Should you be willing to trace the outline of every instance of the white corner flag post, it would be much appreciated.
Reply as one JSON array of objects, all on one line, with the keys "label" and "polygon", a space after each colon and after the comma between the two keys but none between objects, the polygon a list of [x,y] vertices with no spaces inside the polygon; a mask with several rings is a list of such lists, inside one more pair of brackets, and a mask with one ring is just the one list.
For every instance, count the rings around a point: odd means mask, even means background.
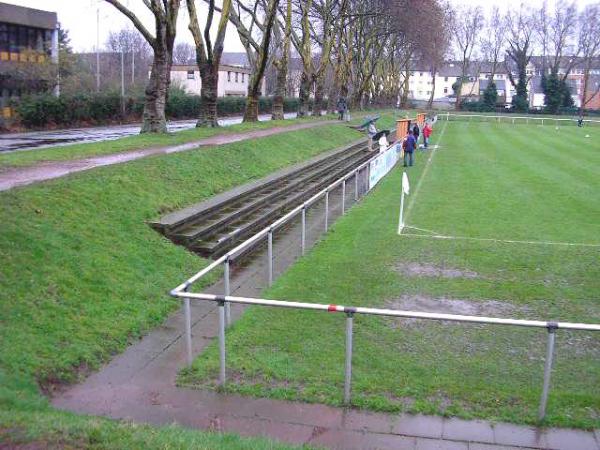
[{"label": "white corner flag post", "polygon": [[398,231],[398,235],[400,235],[405,225],[403,215],[404,203],[404,199],[405,195],[409,195],[409,189],[410,189],[408,176],[407,176],[406,172],[403,172],[402,181],[402,188],[400,208],[399,219]]}]

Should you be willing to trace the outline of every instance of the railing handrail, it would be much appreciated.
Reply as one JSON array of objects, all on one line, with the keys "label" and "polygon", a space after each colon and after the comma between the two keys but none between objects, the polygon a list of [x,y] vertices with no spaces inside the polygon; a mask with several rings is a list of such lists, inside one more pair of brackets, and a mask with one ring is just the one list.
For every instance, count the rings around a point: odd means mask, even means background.
[{"label": "railing handrail", "polygon": [[[480,117],[499,118],[516,119],[539,120],[569,121],[576,122],[580,119],[570,118],[564,118],[544,117],[522,116],[499,115],[473,114],[446,113],[445,113],[441,115],[447,117],[451,116],[456,117]],[[588,119],[583,119],[583,122],[600,123],[600,120]]]},{"label": "railing handrail", "polygon": [[332,304],[309,303],[303,302],[222,295],[182,292],[172,293],[174,297],[252,305],[257,305],[309,310],[317,310],[350,314],[359,314],[385,316],[416,319],[437,320],[471,323],[506,325],[537,328],[594,331],[600,331],[600,325],[580,323],[516,319],[507,319],[491,317],[424,312],[388,309],[359,307],[354,307]]}]

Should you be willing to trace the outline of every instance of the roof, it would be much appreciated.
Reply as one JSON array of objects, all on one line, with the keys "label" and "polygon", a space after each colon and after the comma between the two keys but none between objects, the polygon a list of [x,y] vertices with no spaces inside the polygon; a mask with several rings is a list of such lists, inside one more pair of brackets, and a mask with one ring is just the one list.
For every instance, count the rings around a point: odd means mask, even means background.
[{"label": "roof", "polygon": [[4,3],[0,3],[0,22],[3,22],[51,30],[55,29],[57,25],[57,16],[56,12],[51,12]]},{"label": "roof", "polygon": [[249,63],[246,52],[223,52],[221,58],[221,64],[226,65],[244,67],[249,67]]},{"label": "roof", "polygon": [[[494,81],[497,90],[502,90],[506,91],[506,81],[504,80],[496,80]],[[479,86],[480,92],[486,89],[490,81],[491,80],[485,79],[480,79],[479,82]]]},{"label": "roof", "polygon": [[[231,71],[241,73],[245,73],[250,74],[251,72],[249,68],[243,67],[235,66],[224,64],[220,64],[219,71]],[[198,71],[199,69],[197,65],[187,65],[189,64],[181,65],[177,65],[173,64],[170,71]]]}]

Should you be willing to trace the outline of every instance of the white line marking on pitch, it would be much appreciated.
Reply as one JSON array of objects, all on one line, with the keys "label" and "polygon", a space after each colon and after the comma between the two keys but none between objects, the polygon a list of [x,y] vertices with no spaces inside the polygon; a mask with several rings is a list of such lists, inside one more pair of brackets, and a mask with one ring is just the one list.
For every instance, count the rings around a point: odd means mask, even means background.
[{"label": "white line marking on pitch", "polygon": [[426,163],[425,167],[421,176],[414,191],[414,193],[411,197],[404,216],[406,221],[418,195],[420,188],[430,166],[434,156],[438,148],[447,127],[448,121],[446,121],[438,139],[438,144],[435,145]]},{"label": "white line marking on pitch", "polygon": [[[459,236],[454,236],[438,235],[405,233],[401,236],[407,237],[430,238],[444,240],[467,240],[485,242],[520,244],[543,245],[572,246],[600,248],[600,244],[582,243],[561,242],[545,241],[510,240],[508,239],[482,238]],[[413,227],[405,227],[408,228],[415,228]]]}]

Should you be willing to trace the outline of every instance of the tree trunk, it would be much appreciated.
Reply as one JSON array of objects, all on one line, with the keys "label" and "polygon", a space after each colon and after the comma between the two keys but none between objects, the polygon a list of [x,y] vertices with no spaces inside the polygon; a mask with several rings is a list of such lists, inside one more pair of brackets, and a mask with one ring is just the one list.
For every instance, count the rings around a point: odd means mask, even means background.
[{"label": "tree trunk", "polygon": [[279,62],[277,69],[277,76],[275,90],[275,94],[273,99],[272,110],[272,120],[284,120],[284,99],[286,87],[287,77],[287,61],[282,58]]},{"label": "tree trunk", "polygon": [[255,75],[252,75],[248,89],[248,92],[245,112],[243,118],[243,122],[258,122],[259,87],[259,83],[256,82]]},{"label": "tree trunk", "polygon": [[198,62],[200,73],[202,86],[201,87],[201,105],[199,118],[196,124],[196,127],[218,127],[217,108],[218,82],[218,67],[213,63],[207,63],[203,64]]},{"label": "tree trunk", "polygon": [[315,87],[315,95],[313,108],[312,115],[316,117],[321,117],[323,108],[324,90],[324,85],[323,80],[317,80]]},{"label": "tree trunk", "polygon": [[403,109],[408,107],[409,82],[410,74],[410,73],[408,69],[407,68],[406,73],[404,80],[404,86],[402,92],[402,96],[401,100],[400,105]]},{"label": "tree trunk", "polygon": [[166,49],[155,49],[155,53],[149,80],[145,90],[145,104],[143,114],[143,123],[141,133],[167,133],[165,110],[170,82],[171,57]]},{"label": "tree trunk", "polygon": [[432,109],[434,97],[435,95],[435,88],[436,72],[437,72],[435,68],[433,70],[432,77],[433,81],[432,82],[432,87],[431,94],[429,99],[427,108],[430,110]]},{"label": "tree trunk", "polygon": [[302,74],[300,83],[299,92],[298,117],[308,117],[308,110],[309,102],[311,87],[311,77],[304,71]]}]

